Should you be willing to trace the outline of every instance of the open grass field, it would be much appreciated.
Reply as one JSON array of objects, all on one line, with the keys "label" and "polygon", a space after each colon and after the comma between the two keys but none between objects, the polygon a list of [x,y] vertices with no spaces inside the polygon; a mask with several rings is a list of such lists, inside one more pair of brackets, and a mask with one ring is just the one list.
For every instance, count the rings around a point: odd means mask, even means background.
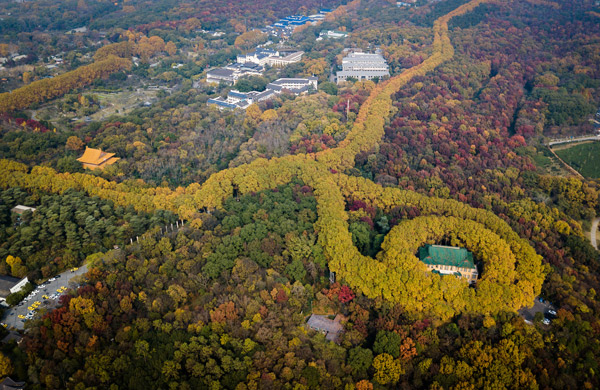
[{"label": "open grass field", "polygon": [[[112,115],[119,115],[126,114],[136,108],[141,107],[145,102],[154,103],[157,99],[157,90],[143,89],[139,88],[134,90],[125,90],[113,92],[101,92],[93,90],[86,91],[83,95],[93,95],[100,102],[100,109],[89,115],[89,120],[96,121],[101,121],[106,119]],[[83,120],[84,115],[79,115],[74,111],[65,111],[61,108],[66,98],[65,96],[45,104],[36,110],[32,110],[32,119],[41,120],[47,120],[56,125],[65,125],[74,120]]]},{"label": "open grass field", "polygon": [[100,121],[116,114],[125,114],[147,102],[152,102],[156,101],[157,90],[150,90],[139,89],[132,91],[123,91],[116,93],[95,93],[101,103],[102,109],[94,114],[90,115],[91,119],[95,121]]},{"label": "open grass field", "polygon": [[564,148],[559,150],[555,150],[556,154],[568,164],[584,176],[588,178],[600,178],[600,142],[592,142],[590,143],[585,143],[572,146],[568,148]]}]

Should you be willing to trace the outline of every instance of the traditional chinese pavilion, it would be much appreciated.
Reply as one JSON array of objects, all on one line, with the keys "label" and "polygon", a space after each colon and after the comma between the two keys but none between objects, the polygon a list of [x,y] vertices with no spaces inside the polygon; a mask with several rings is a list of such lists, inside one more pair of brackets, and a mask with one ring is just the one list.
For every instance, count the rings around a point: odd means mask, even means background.
[{"label": "traditional chinese pavilion", "polygon": [[111,165],[116,162],[120,158],[116,157],[112,157],[116,154],[112,153],[103,152],[102,150],[86,147],[84,154],[80,158],[76,159],[82,163],[84,168],[93,170],[96,169],[104,169],[106,166]]}]

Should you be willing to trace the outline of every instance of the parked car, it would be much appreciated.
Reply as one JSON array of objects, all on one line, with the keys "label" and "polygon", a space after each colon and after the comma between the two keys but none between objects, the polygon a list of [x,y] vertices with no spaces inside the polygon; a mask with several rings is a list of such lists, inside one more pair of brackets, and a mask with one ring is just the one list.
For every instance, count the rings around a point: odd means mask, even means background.
[{"label": "parked car", "polygon": [[542,322],[544,325],[550,325],[550,319],[546,318],[544,318]]}]

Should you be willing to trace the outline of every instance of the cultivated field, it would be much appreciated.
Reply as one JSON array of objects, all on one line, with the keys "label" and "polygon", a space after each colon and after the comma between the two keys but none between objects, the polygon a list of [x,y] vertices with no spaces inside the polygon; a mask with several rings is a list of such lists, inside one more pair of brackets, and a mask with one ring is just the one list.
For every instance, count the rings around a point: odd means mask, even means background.
[{"label": "cultivated field", "polygon": [[600,178],[600,142],[593,142],[589,143],[585,143],[572,146],[568,148],[564,148],[559,150],[555,150],[556,154],[568,164],[583,175],[584,177],[593,178]]}]

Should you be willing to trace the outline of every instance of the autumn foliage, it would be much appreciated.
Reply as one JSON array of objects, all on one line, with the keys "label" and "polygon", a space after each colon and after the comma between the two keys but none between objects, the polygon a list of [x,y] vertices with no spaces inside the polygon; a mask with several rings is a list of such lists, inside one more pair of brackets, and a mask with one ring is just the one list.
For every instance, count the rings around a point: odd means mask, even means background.
[{"label": "autumn foliage", "polygon": [[[454,51],[448,36],[448,21],[453,17],[470,11],[485,1],[474,0],[438,19],[434,24],[433,54],[420,64],[375,87],[361,108],[352,130],[339,147],[311,155],[287,156],[270,160],[258,159],[249,164],[221,171],[213,175],[201,186],[195,184],[172,191],[166,188],[144,189],[130,187],[79,174],[58,174],[47,168],[35,167],[29,175],[19,164],[1,161],[4,168],[15,172],[8,178],[2,178],[2,186],[19,186],[57,192],[73,187],[145,211],[161,208],[177,212],[185,219],[197,219],[198,210],[221,208],[224,201],[237,191],[243,195],[286,184],[296,176],[313,189],[317,200],[319,241],[329,260],[329,268],[351,286],[370,298],[381,297],[404,306],[408,311],[448,318],[462,311],[489,313],[519,308],[530,303],[539,292],[544,278],[540,256],[501,219],[487,211],[476,209],[459,202],[423,196],[411,191],[383,188],[367,180],[331,173],[354,166],[354,156],[377,145],[383,135],[385,120],[391,109],[391,95],[416,76],[424,75],[453,56]],[[353,243],[348,229],[346,203],[351,197],[383,209],[404,205],[415,207],[423,217],[396,226],[389,234],[382,246],[383,250],[375,259],[362,255]],[[445,238],[450,237],[475,252],[484,261],[484,274],[476,290],[469,289],[466,282],[453,278],[445,278],[428,273],[414,255],[419,246]]]},{"label": "autumn foliage", "polygon": [[42,102],[59,96],[90,84],[95,80],[99,78],[104,78],[115,72],[125,70],[131,68],[131,61],[127,59],[121,58],[114,56],[109,56],[106,58],[97,62],[77,68],[77,69],[52,78],[48,78],[35,81],[25,86],[10,92],[0,94],[0,112],[5,112],[23,109],[34,103]]}]

